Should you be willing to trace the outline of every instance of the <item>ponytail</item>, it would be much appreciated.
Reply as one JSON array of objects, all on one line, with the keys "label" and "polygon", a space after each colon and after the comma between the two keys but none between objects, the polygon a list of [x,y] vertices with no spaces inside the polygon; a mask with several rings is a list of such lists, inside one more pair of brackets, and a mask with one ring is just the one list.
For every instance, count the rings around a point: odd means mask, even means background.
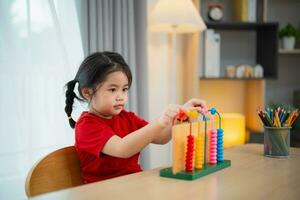
[{"label": "ponytail", "polygon": [[71,80],[73,81],[70,81],[66,84],[67,88],[65,96],[66,96],[66,102],[65,100],[66,105],[65,107],[65,111],[67,115],[71,128],[74,128],[76,123],[76,121],[74,121],[71,115],[73,108],[74,98],[79,99],[74,91],[75,86],[77,81],[75,80]]}]

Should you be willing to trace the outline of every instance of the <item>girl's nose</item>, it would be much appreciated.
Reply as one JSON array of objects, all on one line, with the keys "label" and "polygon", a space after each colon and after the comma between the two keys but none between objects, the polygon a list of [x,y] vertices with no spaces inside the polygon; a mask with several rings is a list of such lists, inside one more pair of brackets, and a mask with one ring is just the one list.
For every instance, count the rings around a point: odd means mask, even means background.
[{"label": "girl's nose", "polygon": [[117,101],[122,101],[124,98],[122,94],[119,94],[116,98]]}]

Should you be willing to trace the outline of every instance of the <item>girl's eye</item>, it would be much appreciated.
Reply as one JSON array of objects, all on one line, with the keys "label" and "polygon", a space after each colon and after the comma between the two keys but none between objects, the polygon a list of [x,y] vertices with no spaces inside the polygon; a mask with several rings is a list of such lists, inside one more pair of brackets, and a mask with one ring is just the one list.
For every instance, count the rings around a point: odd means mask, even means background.
[{"label": "girl's eye", "polygon": [[123,88],[123,92],[128,91],[128,88]]},{"label": "girl's eye", "polygon": [[109,89],[109,91],[114,92],[116,91],[116,88],[113,88]]}]

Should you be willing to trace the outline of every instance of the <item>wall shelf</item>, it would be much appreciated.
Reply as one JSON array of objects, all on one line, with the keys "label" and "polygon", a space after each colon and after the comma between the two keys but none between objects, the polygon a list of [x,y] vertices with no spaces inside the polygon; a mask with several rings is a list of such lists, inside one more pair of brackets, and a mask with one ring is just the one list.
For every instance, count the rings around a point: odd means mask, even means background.
[{"label": "wall shelf", "polygon": [[279,25],[278,24],[277,22],[260,23],[248,22],[205,22],[208,28],[224,30],[257,30],[263,28],[273,28]]},{"label": "wall shelf", "polygon": [[300,54],[300,49],[287,50],[285,49],[280,49],[279,48],[278,53],[283,54]]}]

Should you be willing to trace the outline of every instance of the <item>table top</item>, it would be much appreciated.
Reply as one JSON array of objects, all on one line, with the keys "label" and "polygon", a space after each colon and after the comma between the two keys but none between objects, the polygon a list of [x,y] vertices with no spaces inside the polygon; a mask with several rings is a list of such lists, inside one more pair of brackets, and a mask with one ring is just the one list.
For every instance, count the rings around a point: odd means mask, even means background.
[{"label": "table top", "polygon": [[60,191],[46,194],[32,198],[37,200],[48,199],[114,199],[173,199],[244,199],[299,199],[300,191],[300,149],[296,148],[291,148],[290,159],[271,158],[263,156],[263,145],[257,144],[247,144],[224,150],[224,158],[231,161],[230,167],[204,177],[191,181],[160,177],[159,172],[160,168],[115,178]]}]

